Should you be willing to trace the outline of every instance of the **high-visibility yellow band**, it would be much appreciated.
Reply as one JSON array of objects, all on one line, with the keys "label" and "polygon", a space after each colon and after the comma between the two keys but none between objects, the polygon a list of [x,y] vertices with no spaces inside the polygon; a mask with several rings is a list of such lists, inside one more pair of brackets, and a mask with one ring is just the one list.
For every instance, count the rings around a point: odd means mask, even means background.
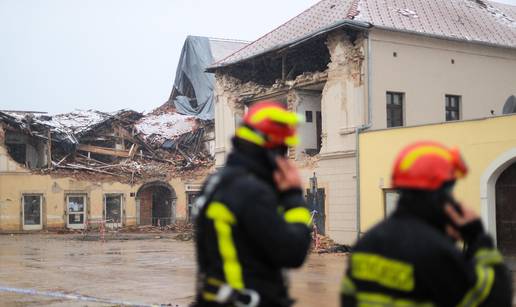
[{"label": "high-visibility yellow band", "polygon": [[356,294],[357,302],[357,307],[405,307],[434,307],[434,304],[430,302],[420,302],[407,299],[402,299],[378,293],[364,292],[359,292]]},{"label": "high-visibility yellow band", "polygon": [[236,136],[244,140],[248,141],[257,145],[262,146],[266,143],[266,140],[259,134],[248,128],[244,126],[239,128],[238,128],[236,132]]},{"label": "high-visibility yellow band", "polygon": [[467,292],[463,299],[456,307],[474,307],[478,306],[486,299],[490,292],[494,281],[494,271],[492,267],[485,266],[481,264],[477,264],[476,269],[476,274],[477,280],[475,284],[471,290]]},{"label": "high-visibility yellow band", "polygon": [[409,169],[419,158],[425,155],[435,155],[439,156],[448,161],[452,161],[453,157],[449,151],[443,148],[435,146],[427,145],[429,146],[422,146],[415,148],[406,154],[406,155],[403,159],[400,164],[400,170],[405,171]]},{"label": "high-visibility yellow band", "polygon": [[412,291],[415,285],[414,276],[414,269],[412,264],[392,259],[386,258],[382,256],[374,254],[356,252],[351,257],[351,276],[357,279],[366,281],[375,282],[383,286],[393,289],[404,291]]},{"label": "high-visibility yellow band", "polygon": [[268,107],[260,110],[255,113],[250,119],[251,123],[255,124],[260,122],[263,120],[269,119],[272,121],[284,124],[291,126],[295,126],[301,121],[301,117],[296,113],[288,111],[280,107]]},{"label": "high-visibility yellow band", "polygon": [[298,145],[300,142],[299,136],[295,135],[294,136],[290,136],[285,138],[285,144],[288,146],[292,147]]},{"label": "high-visibility yellow band", "polygon": [[503,263],[503,257],[499,251],[495,249],[479,249],[475,254],[474,256],[477,263],[477,264],[486,265],[493,265]]},{"label": "high-visibility yellow band", "polygon": [[353,282],[349,277],[350,276],[345,275],[341,283],[341,293],[343,294],[350,295],[354,295],[356,292],[356,288]]},{"label": "high-visibility yellow band", "polygon": [[219,202],[212,202],[207,209],[206,216],[214,221],[214,225],[217,236],[219,252],[223,263],[223,269],[226,281],[233,289],[243,289],[244,285],[241,265],[239,261],[236,248],[233,240],[232,231],[232,225],[236,224],[236,218],[232,212],[223,204]]},{"label": "high-visibility yellow band", "polygon": [[206,213],[207,217],[213,220],[218,221],[222,221],[229,224],[234,224],[236,223],[236,219],[232,212],[223,204],[219,202],[211,202],[208,207]]},{"label": "high-visibility yellow band", "polygon": [[219,287],[225,284],[224,283],[224,282],[215,278],[210,277],[206,279],[206,283],[212,286]]},{"label": "high-visibility yellow band", "polygon": [[305,224],[309,227],[311,218],[310,213],[307,208],[301,207],[296,207],[285,212],[284,217],[285,220],[289,223],[300,223]]},{"label": "high-visibility yellow band", "polygon": [[217,295],[216,294],[204,291],[203,293],[202,291],[202,296],[205,301],[216,301],[217,297]]}]

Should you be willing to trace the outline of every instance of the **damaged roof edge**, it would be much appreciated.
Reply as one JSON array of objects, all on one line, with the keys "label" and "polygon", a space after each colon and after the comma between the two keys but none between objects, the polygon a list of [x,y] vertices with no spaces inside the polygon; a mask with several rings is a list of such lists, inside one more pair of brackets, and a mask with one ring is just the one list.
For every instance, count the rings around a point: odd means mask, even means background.
[{"label": "damaged roof edge", "polygon": [[343,19],[329,26],[320,29],[307,35],[301,37],[287,43],[278,45],[268,49],[252,56],[244,58],[234,62],[228,63],[221,65],[216,65],[216,63],[212,66],[209,67],[204,71],[210,73],[215,73],[218,69],[230,66],[244,62],[275,51],[279,51],[297,46],[303,43],[316,37],[327,33],[334,30],[341,28],[347,28],[355,30],[366,31],[373,26],[369,23],[347,19]]},{"label": "damaged roof edge", "polygon": [[467,40],[460,38],[455,38],[451,36],[447,36],[427,33],[409,30],[401,29],[390,27],[385,26],[371,25],[371,28],[375,29],[374,28],[391,32],[403,33],[421,36],[425,37],[456,42],[468,43],[473,44],[491,47],[507,49],[512,50],[516,49],[516,47],[491,43],[477,40]]}]

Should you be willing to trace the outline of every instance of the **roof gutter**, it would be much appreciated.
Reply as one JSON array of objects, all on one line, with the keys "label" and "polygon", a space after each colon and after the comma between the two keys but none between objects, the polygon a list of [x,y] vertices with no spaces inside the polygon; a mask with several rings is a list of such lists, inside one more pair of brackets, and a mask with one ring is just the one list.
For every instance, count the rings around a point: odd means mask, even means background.
[{"label": "roof gutter", "polygon": [[372,25],[368,23],[346,19],[343,19],[331,25],[321,29],[287,43],[278,45],[275,46],[257,54],[241,59],[237,61],[225,64],[217,65],[216,64],[207,68],[205,71],[210,73],[214,73],[218,69],[242,63],[275,51],[279,53],[304,43],[319,36],[334,30],[341,28],[346,28],[361,31],[367,31]]}]

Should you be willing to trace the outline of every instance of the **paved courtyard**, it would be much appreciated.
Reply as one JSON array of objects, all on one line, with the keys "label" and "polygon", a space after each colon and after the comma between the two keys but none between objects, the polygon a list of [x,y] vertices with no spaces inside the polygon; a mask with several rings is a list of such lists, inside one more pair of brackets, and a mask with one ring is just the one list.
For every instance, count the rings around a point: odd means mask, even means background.
[{"label": "paved courtyard", "polygon": [[[18,291],[38,292],[45,295],[31,295],[0,291],[0,306],[115,306],[123,302],[135,304],[169,304],[173,306],[187,306],[193,297],[194,290],[195,268],[194,249],[191,241],[185,242],[175,240],[172,235],[154,234],[125,234],[118,240],[109,240],[105,243],[97,241],[82,241],[78,235],[0,235],[0,287]],[[338,306],[338,292],[341,276],[343,272],[346,256],[342,254],[326,254],[324,255],[312,255],[304,268],[291,273],[292,295],[299,302],[295,306],[320,306],[331,307]],[[74,296],[74,300],[63,298],[64,295]],[[103,302],[90,302],[95,300]]]}]

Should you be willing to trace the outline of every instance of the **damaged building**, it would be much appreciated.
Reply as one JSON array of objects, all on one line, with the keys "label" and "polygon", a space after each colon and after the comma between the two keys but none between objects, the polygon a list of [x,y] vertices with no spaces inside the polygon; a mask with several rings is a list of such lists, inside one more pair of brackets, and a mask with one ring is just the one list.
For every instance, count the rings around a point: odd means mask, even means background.
[{"label": "damaged building", "polygon": [[169,100],[161,106],[146,114],[128,110],[105,112],[91,110],[52,115],[42,112],[0,111],[0,231],[17,231],[66,228],[71,229],[86,229],[104,224],[109,227],[120,227],[134,225],[146,225],[165,226],[180,220],[189,220],[191,206],[200,190],[201,183],[212,168],[214,151],[213,96],[214,76],[203,72],[207,66],[244,46],[245,42],[197,37],[188,37],[181,55],[172,92]]},{"label": "damaged building", "polygon": [[[271,99],[280,101],[307,119],[299,130],[302,140],[299,147],[290,149],[289,155],[301,167],[310,206],[317,211],[315,220],[320,231],[327,234],[340,243],[352,243],[360,234],[360,222],[368,218],[360,216],[360,194],[357,138],[362,130],[377,130],[457,120],[467,120],[501,114],[505,104],[516,91],[516,7],[482,0],[441,0],[435,1],[413,0],[323,0],[245,47],[211,66],[208,70],[216,75],[215,134],[215,155],[217,168],[222,166],[230,149],[230,138],[248,106],[257,101]],[[388,193],[389,187],[381,180],[375,183]],[[373,164],[361,167],[372,168],[377,167]]]}]

